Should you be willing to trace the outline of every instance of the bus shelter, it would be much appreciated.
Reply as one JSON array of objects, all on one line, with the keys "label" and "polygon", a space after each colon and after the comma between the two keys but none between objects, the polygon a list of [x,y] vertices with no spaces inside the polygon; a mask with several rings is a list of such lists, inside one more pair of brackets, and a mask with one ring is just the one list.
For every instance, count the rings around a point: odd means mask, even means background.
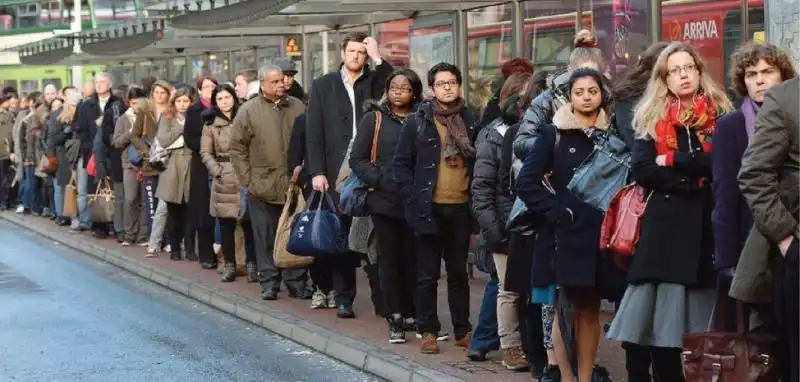
[{"label": "bus shelter", "polygon": [[[297,61],[302,84],[339,66],[340,35],[352,30],[366,31],[378,39],[384,58],[396,66],[407,66],[422,74],[433,64],[443,61],[453,62],[465,72],[467,97],[478,107],[488,95],[503,62],[514,57],[529,58],[538,70],[550,70],[566,65],[576,30],[584,28],[594,29],[613,76],[623,72],[651,42],[659,40],[687,40],[698,46],[717,80],[724,83],[728,56],[742,42],[764,34],[767,2],[776,0],[579,0],[519,0],[499,2],[494,0],[209,0],[192,2],[182,0],[165,2],[148,7],[143,14],[147,18],[102,31],[86,31],[74,36],[63,36],[22,48],[23,56],[39,56],[43,51],[64,56],[60,63],[107,62],[112,71],[125,71],[128,82],[156,72],[157,77],[188,80],[200,74],[211,74],[228,81],[236,71],[259,67],[276,57],[291,56]],[[82,55],[69,54],[69,41],[85,41]],[[149,45],[144,37],[125,38],[125,26],[128,34],[149,35]],[[114,49],[97,51],[102,45]]]}]

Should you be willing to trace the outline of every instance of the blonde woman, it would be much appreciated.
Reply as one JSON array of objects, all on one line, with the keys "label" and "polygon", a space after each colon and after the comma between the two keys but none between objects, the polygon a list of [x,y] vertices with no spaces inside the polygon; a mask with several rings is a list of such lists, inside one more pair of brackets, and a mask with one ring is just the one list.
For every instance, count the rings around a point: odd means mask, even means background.
[{"label": "blonde woman", "polygon": [[175,261],[182,260],[182,243],[190,226],[186,220],[186,206],[189,199],[190,170],[191,150],[183,144],[183,135],[187,110],[195,101],[192,91],[187,88],[182,88],[175,91],[171,98],[169,109],[163,111],[159,119],[156,138],[161,146],[168,149],[169,158],[164,171],[160,176],[159,183],[156,193],[157,198],[166,202],[168,214],[170,241],[170,259]]},{"label": "blonde woman", "polygon": [[725,94],[710,76],[697,49],[688,43],[674,42],[662,51],[656,62],[645,92],[635,109],[633,123],[637,138],[633,149],[632,178],[648,191],[647,205],[641,220],[640,240],[629,271],[629,284],[609,332],[610,339],[651,347],[654,374],[659,381],[683,381],[680,355],[683,337],[686,333],[705,331],[716,299],[716,276],[713,266],[714,245],[711,218],[713,196],[711,187],[712,169],[712,139],[719,116],[734,109]]},{"label": "blonde woman", "polygon": [[58,163],[54,181],[55,212],[57,215],[56,224],[60,226],[66,226],[70,224],[71,218],[63,215],[63,193],[65,188],[72,178],[72,171],[75,165],[72,161],[73,158],[68,158],[66,145],[67,141],[73,138],[72,128],[77,119],[77,107],[81,100],[81,94],[73,91],[67,97],[63,106],[56,119],[56,123],[48,131],[49,137],[48,141],[51,146],[50,150],[56,153]]},{"label": "blonde woman", "polygon": [[[163,243],[163,239],[167,220],[167,207],[165,202],[157,200],[155,194],[158,183],[158,171],[149,166],[148,162],[146,157],[140,169],[144,190],[145,208],[149,216],[150,235],[148,243],[147,257],[153,257],[163,248],[165,252],[170,252],[171,248],[168,243]],[[169,108],[169,101],[175,88],[169,83],[163,80],[158,80],[153,83],[150,93],[149,103],[151,107],[152,120],[141,120],[142,126],[138,121],[134,128],[132,143],[136,146],[139,153],[146,156],[149,152],[150,146],[154,140],[156,132],[156,127],[163,111]]]}]

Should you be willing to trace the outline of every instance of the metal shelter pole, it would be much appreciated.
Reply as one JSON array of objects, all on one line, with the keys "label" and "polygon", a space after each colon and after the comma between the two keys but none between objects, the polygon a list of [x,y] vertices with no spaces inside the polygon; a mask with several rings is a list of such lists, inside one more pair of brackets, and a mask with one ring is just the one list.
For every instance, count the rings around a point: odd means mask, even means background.
[{"label": "metal shelter pole", "polygon": [[[454,35],[456,43],[456,61],[455,65],[461,69],[462,73],[462,78],[466,80],[465,84],[469,84],[469,70],[468,43],[467,38],[468,34],[467,17],[467,10],[458,10],[456,16],[456,32]],[[469,103],[469,95],[468,86],[462,86],[462,95],[466,103]]]},{"label": "metal shelter pole", "polygon": [[305,89],[309,89],[309,86],[312,80],[312,72],[311,74],[312,67],[310,49],[309,45],[310,41],[309,34],[304,31],[301,38],[301,84]]},{"label": "metal shelter pole", "polygon": [[741,26],[742,24],[741,33],[741,43],[745,43],[751,39],[750,35],[749,20],[749,0],[741,0]]},{"label": "metal shelter pole", "polygon": [[661,1],[651,1],[650,3],[649,26],[648,31],[650,35],[650,39],[651,43],[655,43],[661,40],[662,29],[661,22],[661,16],[662,10]]},{"label": "metal shelter pole", "polygon": [[515,0],[512,4],[512,33],[514,44],[514,57],[520,58],[525,56],[525,45],[524,24],[522,6],[520,0]]},{"label": "metal shelter pole", "polygon": [[584,28],[583,21],[582,4],[582,0],[576,0],[576,5],[575,26],[575,34],[576,34]]},{"label": "metal shelter pole", "polygon": [[329,31],[321,31],[322,47],[322,69],[321,74],[327,74],[329,70],[330,65],[329,50]]},{"label": "metal shelter pole", "polygon": [[[73,54],[80,56],[82,52],[81,48],[79,35],[82,29],[81,6],[82,5],[80,0],[75,0],[73,6],[73,18],[70,30],[73,35]],[[83,79],[83,69],[82,65],[72,65],[72,74],[73,86],[79,89],[82,89]]]}]

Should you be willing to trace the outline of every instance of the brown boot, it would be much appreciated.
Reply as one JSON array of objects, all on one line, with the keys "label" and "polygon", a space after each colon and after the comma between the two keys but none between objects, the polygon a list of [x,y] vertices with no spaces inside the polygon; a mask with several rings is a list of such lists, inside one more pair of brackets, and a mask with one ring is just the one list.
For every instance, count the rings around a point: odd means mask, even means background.
[{"label": "brown boot", "polygon": [[461,338],[456,340],[455,345],[456,347],[465,349],[469,349],[471,344],[472,332],[473,331],[471,331]]},{"label": "brown boot", "polygon": [[527,369],[529,367],[529,363],[525,356],[524,352],[522,351],[521,347],[511,347],[513,348],[502,349],[501,354],[502,361],[502,365],[508,369],[518,371]]},{"label": "brown boot", "polygon": [[440,351],[438,345],[437,339],[435,335],[431,333],[424,333],[422,339],[420,348],[420,352],[424,354],[438,354]]}]

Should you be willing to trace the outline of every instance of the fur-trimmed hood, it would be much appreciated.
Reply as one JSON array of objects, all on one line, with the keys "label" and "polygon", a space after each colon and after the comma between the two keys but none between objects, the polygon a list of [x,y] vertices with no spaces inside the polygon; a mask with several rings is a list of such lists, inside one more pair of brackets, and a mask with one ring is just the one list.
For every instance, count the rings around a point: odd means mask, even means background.
[{"label": "fur-trimmed hood", "polygon": [[[584,127],[580,125],[573,113],[571,105],[567,104],[557,110],[553,118],[553,123],[558,130],[568,130],[583,129]],[[609,126],[609,120],[605,111],[601,108],[595,128],[606,131]]]}]

